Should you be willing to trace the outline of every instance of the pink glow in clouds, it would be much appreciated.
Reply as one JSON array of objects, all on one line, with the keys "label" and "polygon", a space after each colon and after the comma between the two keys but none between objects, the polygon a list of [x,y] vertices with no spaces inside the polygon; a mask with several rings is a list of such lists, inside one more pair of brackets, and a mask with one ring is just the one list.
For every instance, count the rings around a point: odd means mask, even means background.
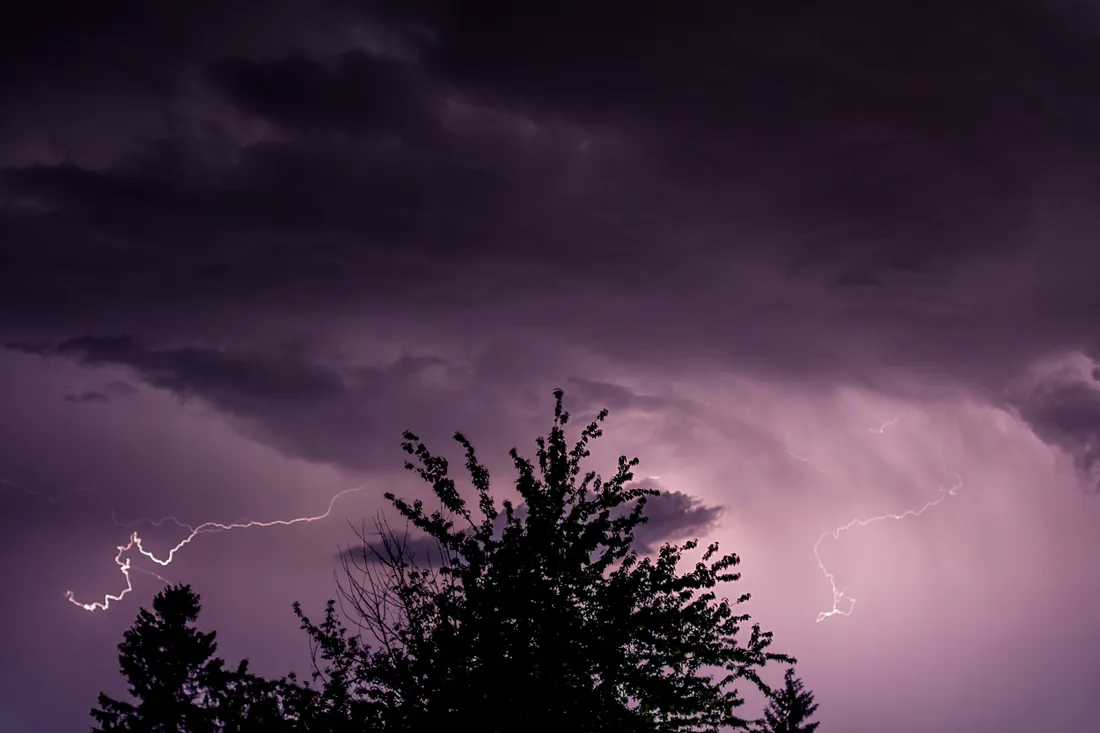
[{"label": "pink glow in clouds", "polygon": [[[552,389],[561,387],[578,424],[606,405],[613,414],[591,466],[605,471],[624,452],[675,495],[648,529],[647,541],[698,533],[740,554],[752,611],[818,697],[823,733],[1075,733],[1095,729],[1095,691],[1100,684],[1100,332],[1100,152],[1099,13],[1091,4],[1024,0],[1001,2],[658,3],[628,10],[555,2],[415,2],[39,3],[0,25],[0,388],[0,476],[32,491],[0,486],[0,587],[5,588],[0,730],[24,733],[81,729],[99,689],[118,694],[117,640],[162,581],[134,573],[132,590],[102,613],[82,613],[62,596],[94,600],[132,586],[110,560],[136,529],[140,538],[118,562],[194,584],[227,658],[250,657],[260,673],[303,672],[309,660],[289,604],[318,605],[332,595],[335,559],[358,523],[383,508],[383,490],[418,499],[426,490],[401,468],[400,433],[410,428],[443,453],[456,429],[469,436],[506,493],[513,445],[526,452],[548,424]],[[191,529],[315,517],[339,491],[362,485],[377,487],[340,498],[328,519],[259,531],[207,531],[172,554]],[[122,529],[116,524],[170,515],[184,523]]]},{"label": "pink glow in clouds", "polygon": [[[1040,442],[1009,413],[957,398],[904,403],[852,389],[796,393],[754,379],[713,376],[706,380],[657,379],[640,372],[626,387],[699,406],[689,420],[631,408],[617,411],[592,460],[605,463],[622,451],[641,455],[643,473],[662,474],[661,483],[726,508],[710,537],[742,555],[753,614],[776,632],[782,647],[798,657],[822,704],[843,709],[854,704],[852,690],[886,689],[879,680],[890,679],[892,685],[918,685],[929,706],[911,717],[913,728],[931,725],[952,696],[1012,636],[1033,640],[1028,655],[1062,655],[1059,644],[1094,627],[1089,609],[1100,608],[1100,597],[1086,581],[1100,548],[1092,529],[1098,509],[1077,490],[1071,461]],[[208,590],[212,615],[230,628],[260,613],[293,644],[293,624],[276,598],[322,598],[330,592],[314,563],[277,573],[280,588],[258,586],[242,563],[256,556],[248,546],[272,548],[260,535],[230,532],[213,555],[200,551],[176,577]],[[1032,636],[1036,613],[1060,629],[1052,643]],[[146,558],[164,565],[204,528],[196,523],[188,538],[165,556],[139,549]],[[353,538],[338,522],[330,522],[321,548]],[[42,592],[43,602],[58,595],[33,577],[22,577],[25,592]],[[83,622],[32,604],[76,634]],[[246,512],[255,515],[263,502],[261,484],[245,480],[239,488],[261,500]],[[304,547],[296,532],[267,534],[274,544]],[[249,602],[222,606],[250,575]],[[113,606],[115,628],[128,624],[134,606]],[[1008,666],[998,671],[999,685],[1026,685]],[[84,541],[89,571],[105,558]],[[885,660],[895,652],[907,671],[903,680]],[[186,407],[168,401],[158,408],[163,420]],[[875,696],[869,705],[885,717],[891,707]],[[846,724],[855,731],[864,715],[854,708]],[[1050,686],[1071,685],[1074,677],[1051,676]],[[246,523],[207,525],[206,530],[245,527]],[[905,517],[900,521],[866,521],[877,516]],[[208,513],[227,513],[207,499]],[[954,490],[956,477],[965,477],[965,490]],[[223,601],[216,588],[227,585]]]}]

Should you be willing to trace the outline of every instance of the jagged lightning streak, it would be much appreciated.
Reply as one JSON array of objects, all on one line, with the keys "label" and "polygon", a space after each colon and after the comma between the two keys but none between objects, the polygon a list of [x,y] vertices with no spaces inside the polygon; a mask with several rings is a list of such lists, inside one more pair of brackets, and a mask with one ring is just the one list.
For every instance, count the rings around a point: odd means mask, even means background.
[{"label": "jagged lightning streak", "polygon": [[[855,519],[844,525],[822,533],[813,547],[813,552],[820,569],[830,585],[833,600],[831,609],[820,613],[817,618],[818,623],[834,615],[851,616],[857,599],[846,594],[843,589],[837,588],[834,574],[827,569],[819,553],[820,544],[827,537],[831,536],[838,541],[841,534],[856,526],[865,527],[873,523],[886,520],[899,520],[909,517],[919,516],[929,509],[940,504],[950,497],[955,496],[962,487],[962,479],[960,474],[955,472],[956,483],[950,487],[940,487],[940,495],[935,499],[929,501],[918,510],[907,510],[899,514],[885,514],[863,519]],[[846,603],[846,608],[841,606]]]},{"label": "jagged lightning streak", "polygon": [[[143,524],[148,524],[154,527],[158,527],[167,522],[171,522],[177,526],[189,530],[194,528],[181,522],[173,516],[169,516],[156,519],[143,517],[127,522],[119,520],[116,511],[96,489],[89,487],[81,487],[56,494],[51,494],[33,489],[23,484],[8,479],[0,478],[0,484],[19,491],[29,496],[44,500],[51,505],[55,505],[63,500],[79,494],[90,494],[103,504],[109,509],[113,523],[118,527],[128,529]],[[166,583],[171,583],[171,580],[160,574],[144,568],[127,566],[127,571],[134,570],[156,578]]]},{"label": "jagged lightning streak", "polygon": [[879,434],[885,434],[886,428],[891,427],[897,424],[899,417],[896,416],[891,420],[884,423],[880,426],[876,428],[867,428],[868,432]]},{"label": "jagged lightning streak", "polygon": [[786,450],[787,455],[801,462],[806,463],[814,467],[819,473],[828,473],[828,470],[808,457],[804,457],[789,450]]},{"label": "jagged lightning streak", "polygon": [[[807,456],[800,455],[789,449],[785,449],[786,454],[790,457],[800,462],[805,463],[813,467],[820,473],[829,473],[828,469]],[[862,431],[882,435],[886,433],[886,429],[897,424],[900,416],[896,416],[892,419],[883,423],[878,427],[866,428]]]},{"label": "jagged lightning streak", "polygon": [[106,594],[102,601],[86,603],[77,600],[71,591],[66,591],[65,598],[71,603],[87,611],[107,610],[112,602],[119,602],[133,589],[130,571],[139,569],[132,566],[130,557],[124,557],[129,551],[134,550],[160,566],[167,566],[175,559],[175,554],[201,534],[257,527],[287,526],[307,522],[313,522],[325,519],[330,515],[337,501],[344,496],[364,490],[367,486],[363,485],[341,491],[332,497],[325,512],[314,516],[295,517],[287,520],[253,521],[228,523],[206,522],[190,529],[190,534],[169,550],[162,559],[143,547],[142,540],[137,532],[133,532],[126,544],[118,546],[114,560],[126,580],[126,587],[116,594]]},{"label": "jagged lightning streak", "polygon": [[[837,588],[835,576],[826,566],[819,552],[821,544],[828,536],[838,541],[841,534],[857,526],[862,527],[884,520],[899,520],[909,517],[916,517],[953,496],[962,488],[962,478],[958,472],[949,472],[956,478],[956,483],[949,487],[940,487],[939,495],[918,509],[912,509],[899,513],[884,514],[862,519],[856,518],[846,524],[822,533],[813,546],[813,553],[819,568],[829,584],[832,597],[832,607],[818,614],[817,623],[834,615],[851,616],[857,600],[845,592],[847,587]],[[788,449],[786,453],[792,458],[812,466],[821,473],[828,473],[827,469],[809,458],[798,454]],[[897,424],[900,418],[897,416],[877,427],[865,428],[866,432],[883,435],[887,429]],[[937,445],[937,452],[942,463],[944,458]]]}]

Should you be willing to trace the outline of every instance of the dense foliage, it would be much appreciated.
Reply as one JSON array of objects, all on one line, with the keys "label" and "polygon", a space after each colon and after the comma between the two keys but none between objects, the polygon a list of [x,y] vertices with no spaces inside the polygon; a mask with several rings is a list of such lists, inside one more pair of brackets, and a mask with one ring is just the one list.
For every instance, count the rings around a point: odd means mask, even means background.
[{"label": "dense foliage", "polygon": [[95,731],[125,731],[131,733],[278,733],[306,730],[297,724],[291,708],[308,694],[308,690],[295,687],[292,679],[268,681],[249,673],[246,660],[231,670],[216,656],[215,632],[203,633],[193,627],[200,610],[200,598],[187,585],[168,587],[153,599],[153,612],[142,609],[133,627],[125,633],[119,656],[121,672],[129,683],[129,691],[136,704],[113,699],[102,693],[99,697],[99,707],[90,713],[97,723]]},{"label": "dense foliage", "polygon": [[[140,703],[136,708],[101,697],[102,710],[93,712],[105,730],[246,731],[245,721],[278,719],[279,730],[341,731],[345,730],[424,731],[452,727],[509,732],[533,728],[586,731],[714,731],[766,723],[740,715],[744,702],[735,685],[741,681],[773,695],[759,674],[769,661],[795,662],[769,650],[772,636],[736,609],[749,597],[718,598],[719,584],[738,581],[738,557],[710,545],[690,570],[679,572],[684,554],[696,550],[697,542],[663,546],[654,557],[640,557],[634,546],[634,530],[645,521],[646,499],[658,492],[632,484],[634,460],[620,457],[615,475],[608,480],[580,468],[608,413],[603,410],[570,447],[564,431],[569,418],[558,390],[550,435],[538,438],[534,463],[511,451],[520,505],[493,499],[488,472],[465,437],[456,433],[476,496],[476,511],[464,500],[449,472],[448,460],[435,455],[412,433],[405,433],[406,466],[430,484],[440,508],[428,512],[423,503],[385,495],[409,525],[434,542],[438,556],[427,564],[412,554],[407,539],[379,521],[380,542],[363,544],[361,562],[345,563],[346,581],[340,584],[344,620],[331,600],[320,623],[313,623],[295,603],[295,611],[313,646],[314,683],[301,685],[291,678],[268,683],[213,659],[213,637],[190,629],[199,604],[189,589],[168,589],[153,602],[157,617],[144,611],[122,645],[122,666]],[[157,719],[159,727],[137,723]]]},{"label": "dense foliage", "polygon": [[793,668],[786,670],[784,687],[773,691],[763,719],[758,728],[758,733],[814,733],[820,723],[810,721],[818,706],[811,691],[805,690],[802,680],[798,679]]}]

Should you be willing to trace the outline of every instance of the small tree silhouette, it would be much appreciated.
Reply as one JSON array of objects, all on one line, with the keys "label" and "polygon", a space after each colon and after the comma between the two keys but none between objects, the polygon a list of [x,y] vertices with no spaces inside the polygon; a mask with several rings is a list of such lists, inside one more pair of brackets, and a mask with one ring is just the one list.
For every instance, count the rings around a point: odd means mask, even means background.
[{"label": "small tree silhouette", "polygon": [[129,682],[131,695],[138,701],[138,705],[112,699],[101,693],[99,697],[100,709],[91,713],[103,731],[154,731],[203,733],[216,731],[209,691],[222,671],[222,662],[213,656],[216,650],[215,633],[204,634],[192,628],[200,609],[198,596],[187,586],[174,586],[161,591],[153,600],[153,613],[142,608],[133,627],[124,634],[124,640],[119,647],[121,672]]},{"label": "small tree silhouette", "polygon": [[90,711],[98,725],[95,731],[123,731],[135,733],[247,733],[294,731],[297,717],[283,701],[293,699],[291,686],[284,680],[269,682],[247,673],[247,661],[242,661],[236,670],[227,670],[224,661],[214,656],[216,649],[215,632],[203,633],[193,627],[201,608],[199,596],[186,584],[165,588],[153,599],[153,612],[141,608],[134,625],[126,633],[119,647],[121,672],[129,682],[129,692],[138,704],[115,700],[101,693],[98,698],[100,708]]},{"label": "small tree silhouette", "polygon": [[446,730],[453,726],[513,732],[528,729],[603,731],[715,731],[727,727],[746,730],[751,723],[736,713],[744,701],[733,686],[739,679],[770,692],[758,673],[769,661],[795,662],[788,656],[768,652],[772,635],[753,624],[746,640],[737,638],[750,618],[734,610],[750,596],[717,600],[716,585],[739,580],[737,555],[720,556],[714,543],[689,573],[677,572],[683,552],[696,549],[697,542],[662,546],[656,558],[640,558],[634,547],[634,529],[645,521],[644,506],[653,489],[628,488],[637,459],[620,458],[615,476],[605,482],[594,472],[580,473],[590,441],[601,436],[606,409],[582,431],[578,444],[567,446],[564,429],[569,418],[557,389],[554,425],[546,438],[538,438],[537,465],[511,451],[523,510],[504,500],[502,515],[489,491],[489,473],[464,435],[454,435],[463,448],[481,516],[476,519],[448,474],[448,461],[433,454],[409,431],[402,448],[417,460],[405,464],[431,486],[441,505],[435,512],[386,494],[402,516],[437,545],[439,562],[422,565],[408,552],[407,541],[380,522],[381,543],[364,543],[363,578],[348,570],[341,597],[351,604],[353,621],[375,647],[346,632],[330,600],[322,624],[314,624],[294,605],[314,647],[314,673],[325,680],[326,707],[387,731]]},{"label": "small tree silhouette", "polygon": [[809,721],[818,707],[812,692],[804,690],[803,682],[795,676],[795,669],[789,668],[785,674],[785,684],[782,689],[774,691],[769,700],[769,705],[765,711],[763,724],[759,728],[759,733],[813,733],[820,723]]}]

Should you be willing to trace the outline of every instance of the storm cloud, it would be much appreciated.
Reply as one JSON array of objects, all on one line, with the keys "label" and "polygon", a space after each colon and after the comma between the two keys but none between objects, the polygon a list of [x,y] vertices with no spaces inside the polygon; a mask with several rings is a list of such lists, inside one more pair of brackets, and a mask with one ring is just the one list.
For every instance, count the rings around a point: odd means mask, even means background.
[{"label": "storm cloud", "polygon": [[[453,363],[440,356],[406,354],[380,364],[321,364],[299,349],[265,350],[239,348],[152,346],[126,335],[109,337],[83,336],[54,344],[43,342],[8,342],[7,349],[48,358],[71,359],[86,367],[122,367],[149,386],[168,392],[183,400],[200,399],[231,419],[243,434],[266,443],[289,456],[351,469],[383,468],[395,465],[391,450],[376,456],[376,446],[399,443],[400,433],[418,423],[426,436],[448,439],[456,426],[479,422],[476,414],[492,403],[502,408],[502,423],[491,427],[487,438],[497,444],[519,425],[525,428],[542,424],[508,418],[508,406],[529,393],[511,385],[496,385],[492,376],[494,346],[480,353],[470,363]],[[683,412],[692,408],[688,403],[673,405],[653,396],[633,394],[626,386],[573,378],[565,382],[578,388],[578,414],[593,414],[601,409]],[[106,395],[91,390],[65,398],[71,401],[108,401]],[[520,384],[530,384],[528,374]]]},{"label": "storm cloud", "polygon": [[[324,506],[332,486],[369,485],[349,512],[370,515],[384,490],[417,491],[400,472],[400,434],[409,428],[440,449],[461,429],[504,482],[507,450],[545,433],[557,386],[579,423],[610,407],[609,435],[594,449],[593,464],[637,454],[662,490],[639,537],[648,549],[669,538],[716,537],[743,557],[755,600],[795,642],[831,724],[849,730],[1081,730],[1099,671],[1079,639],[1095,639],[1095,494],[1100,484],[1100,180],[1099,13],[1093,4],[1036,0],[803,4],[638,1],[625,10],[577,2],[326,0],[80,4],[18,1],[0,31],[0,259],[0,473],[47,496],[92,483],[111,506],[212,515],[290,516]],[[0,685],[0,729],[51,730],[79,724],[110,667],[125,619],[97,636],[53,606],[65,587],[94,590],[119,580],[110,559],[121,539],[74,508],[57,529],[45,507],[3,506],[10,581],[32,605],[10,605],[26,627],[60,629],[68,641],[24,634],[7,643],[19,661]],[[268,611],[293,587],[321,599],[341,530],[318,524],[314,535],[204,535],[187,570],[209,583],[226,644],[279,651],[292,649],[248,634],[291,634]],[[875,525],[823,544],[829,569],[859,597],[864,620],[827,629],[812,624],[828,585],[812,540],[856,518],[916,510],[958,471],[966,488],[916,522]],[[1039,616],[1066,635],[1026,649],[1050,675],[1008,671]],[[61,656],[42,663],[46,648],[94,648],[104,662],[81,678]],[[70,689],[73,705],[28,709],[38,684]],[[969,659],[1003,659],[996,682],[977,690]],[[925,709],[897,713],[897,690],[929,700]],[[919,645],[899,627],[925,629]],[[887,670],[887,651],[908,671]]]},{"label": "storm cloud", "polygon": [[[721,507],[708,506],[702,500],[679,491],[663,489],[659,481],[652,478],[631,483],[628,488],[643,486],[660,492],[648,497],[643,515],[646,521],[635,529],[636,549],[643,554],[654,554],[662,544],[690,538],[697,539],[712,529],[722,511]],[[441,560],[440,550],[435,540],[427,536],[395,532],[394,536],[408,557],[415,562],[438,565]],[[338,556],[358,561],[375,562],[379,556],[386,557],[386,544],[380,539],[363,545],[351,546],[341,551]],[[526,515],[526,505],[521,503],[515,506],[516,516],[522,520]],[[496,532],[504,531],[505,519],[501,514],[496,523]],[[624,516],[634,507],[630,504],[620,508],[617,514]],[[515,500],[510,493],[503,497]]]}]

